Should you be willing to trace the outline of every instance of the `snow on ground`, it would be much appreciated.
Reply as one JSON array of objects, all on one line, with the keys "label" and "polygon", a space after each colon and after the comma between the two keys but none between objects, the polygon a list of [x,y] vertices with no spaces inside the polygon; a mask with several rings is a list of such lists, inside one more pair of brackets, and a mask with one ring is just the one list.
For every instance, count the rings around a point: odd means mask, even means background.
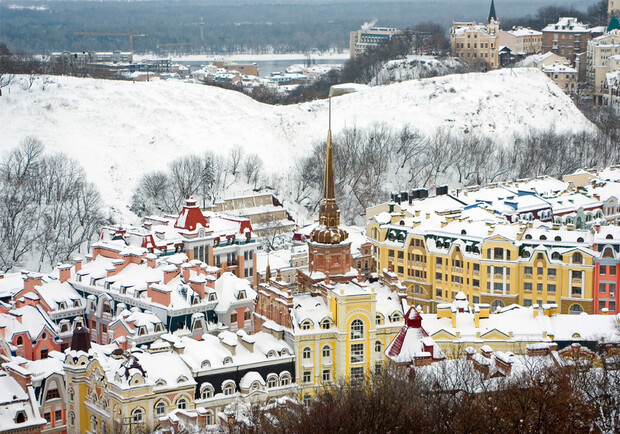
[{"label": "snow on ground", "polygon": [[433,56],[414,55],[410,55],[403,59],[393,60],[385,63],[377,75],[371,80],[370,85],[379,85],[426,77],[439,76],[463,72],[466,67],[460,59],[453,57],[438,58]]},{"label": "snow on ground", "polygon": [[[81,162],[109,205],[121,208],[130,202],[132,190],[143,173],[164,168],[172,160],[183,155],[211,150],[217,153],[223,153],[238,143],[248,152],[256,152],[263,158],[267,170],[283,174],[317,141],[326,138],[328,102],[320,101],[288,106],[272,106],[260,103],[238,92],[177,81],[126,82],[51,76],[43,91],[40,81],[29,91],[23,90],[17,82],[4,89],[0,100],[0,153],[14,147],[26,136],[37,136],[46,146],[48,151],[63,151]],[[371,88],[335,98],[333,102],[333,129],[335,135],[345,127],[363,127],[383,121],[397,128],[409,124],[431,134],[439,125],[458,130],[500,135],[507,145],[513,134],[530,128],[587,129],[594,128],[560,89],[538,69],[520,69],[456,75],[405,82]]]}]

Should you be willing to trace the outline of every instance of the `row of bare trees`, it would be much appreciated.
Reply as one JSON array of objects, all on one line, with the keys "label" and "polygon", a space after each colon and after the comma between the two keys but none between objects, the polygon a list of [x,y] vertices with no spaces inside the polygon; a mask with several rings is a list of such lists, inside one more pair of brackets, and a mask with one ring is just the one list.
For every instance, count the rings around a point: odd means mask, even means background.
[{"label": "row of bare trees", "polygon": [[470,362],[461,359],[443,362],[436,365],[417,369],[415,375],[403,378],[385,374],[372,377],[364,387],[352,387],[344,383],[325,388],[305,405],[291,404],[250,412],[246,420],[235,427],[235,432],[262,433],[295,433],[318,432],[372,433],[380,432],[399,433],[421,432],[448,433],[549,433],[561,432],[582,433],[592,432],[613,433],[620,431],[620,372],[614,369],[573,366],[558,368],[548,359],[525,360],[513,375],[485,380]]},{"label": "row of bare trees", "polygon": [[[350,128],[335,136],[333,141],[337,191],[343,214],[350,221],[364,214],[366,208],[384,200],[390,191],[400,191],[446,183],[456,186],[482,185],[492,182],[545,175],[558,177],[582,167],[611,165],[620,162],[620,150],[614,134],[584,131],[563,133],[554,130],[528,131],[513,137],[509,144],[497,141],[494,136],[461,132],[440,128],[427,135],[409,125],[397,130],[382,124],[378,124],[365,129],[357,127]],[[319,202],[324,163],[325,142],[316,144],[308,155],[299,162],[292,176],[292,198],[313,210]]]},{"label": "row of bare trees", "polygon": [[0,162],[0,270],[5,271],[23,265],[28,261],[41,264],[54,264],[68,259],[84,243],[89,242],[105,221],[100,196],[94,185],[86,181],[86,174],[78,162],[61,153],[45,154],[43,144],[35,138],[29,136],[17,147],[6,154]]},{"label": "row of bare trees", "polygon": [[241,146],[232,146],[226,155],[217,155],[212,152],[206,152],[201,155],[189,155],[178,158],[170,162],[167,169],[148,173],[142,176],[134,193],[131,207],[132,211],[141,216],[161,212],[176,212],[181,208],[185,200],[191,196],[198,200],[202,208],[212,203],[215,199],[223,197],[226,190],[230,188],[237,179],[241,179],[251,187],[257,188],[263,176],[264,164],[261,158],[255,153],[246,154]]}]

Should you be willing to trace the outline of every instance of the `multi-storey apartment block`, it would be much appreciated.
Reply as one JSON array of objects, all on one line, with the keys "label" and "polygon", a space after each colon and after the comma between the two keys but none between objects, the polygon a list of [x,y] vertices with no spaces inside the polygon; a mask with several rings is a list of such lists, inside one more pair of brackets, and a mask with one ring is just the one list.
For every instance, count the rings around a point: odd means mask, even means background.
[{"label": "multi-storey apartment block", "polygon": [[603,35],[589,40],[587,46],[586,69],[586,81],[590,90],[593,94],[594,101],[598,104],[602,104],[602,95],[604,94],[606,75],[617,70],[618,66],[617,56],[620,56],[620,30],[615,29]]},{"label": "multi-storey apartment block", "polygon": [[546,52],[550,51],[568,59],[571,63],[575,63],[575,55],[586,52],[589,40],[602,34],[605,28],[591,28],[585,24],[579,22],[577,18],[571,17],[561,17],[557,23],[547,25],[543,30],[542,51]]},{"label": "multi-storey apartment block", "polygon": [[368,49],[373,48],[386,41],[391,39],[394,35],[398,33],[398,29],[385,27],[365,27],[350,33],[350,58],[353,59],[367,51]]}]

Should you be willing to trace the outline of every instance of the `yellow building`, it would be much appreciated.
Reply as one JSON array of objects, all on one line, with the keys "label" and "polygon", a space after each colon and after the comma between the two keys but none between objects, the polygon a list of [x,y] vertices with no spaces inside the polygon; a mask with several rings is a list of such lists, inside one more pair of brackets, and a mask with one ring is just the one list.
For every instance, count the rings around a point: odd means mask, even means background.
[{"label": "yellow building", "polygon": [[425,312],[436,312],[438,304],[454,300],[457,293],[462,290],[471,304],[487,303],[492,310],[515,303],[526,306],[556,303],[561,313],[592,312],[592,288],[595,251],[591,250],[593,240],[591,231],[560,229],[559,225],[523,223],[507,224],[489,212],[479,208],[463,212],[446,210],[436,213],[421,213],[415,210],[413,215],[404,207],[394,204],[385,204],[368,211],[367,235],[373,246],[373,256],[378,270],[387,269],[394,272],[406,287],[409,304],[422,306]]},{"label": "yellow building", "polygon": [[450,31],[450,41],[451,55],[459,58],[465,62],[470,63],[475,63],[482,62],[493,68],[499,67],[499,21],[496,14],[493,0],[492,0],[489,14],[486,25],[473,22],[454,22]]},{"label": "yellow building", "polygon": [[617,326],[619,317],[610,315],[567,315],[558,313],[556,304],[544,304],[540,306],[525,307],[516,305],[507,306],[496,313],[491,313],[488,304],[470,305],[464,293],[460,292],[452,303],[439,304],[436,314],[423,314],[423,327],[445,353],[450,357],[460,357],[467,346],[481,351],[490,346],[497,351],[510,352],[517,354],[525,354],[538,345],[548,345],[552,342],[558,342],[564,346],[576,342],[582,344],[594,344],[617,341],[620,337]]},{"label": "yellow building", "polygon": [[86,336],[77,346],[75,334],[72,344],[71,351],[67,354],[64,367],[67,391],[67,432],[72,433],[98,433],[103,434],[117,432],[147,432],[156,428],[159,422],[159,418],[176,408],[189,410],[195,408],[194,399],[194,391],[196,384],[189,369],[175,352],[168,349],[161,351],[154,349],[144,351],[136,349],[131,353],[121,351],[115,346],[100,346],[93,343],[93,348],[89,348],[87,330],[80,327],[75,333],[85,332]]}]

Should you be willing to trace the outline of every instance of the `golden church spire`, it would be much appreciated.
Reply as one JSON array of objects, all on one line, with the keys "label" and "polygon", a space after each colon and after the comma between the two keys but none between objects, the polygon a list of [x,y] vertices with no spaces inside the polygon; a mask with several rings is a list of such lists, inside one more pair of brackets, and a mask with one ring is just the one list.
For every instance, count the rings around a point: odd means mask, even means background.
[{"label": "golden church spire", "polygon": [[335,199],[335,183],[333,157],[333,150],[331,130],[331,96],[329,99],[329,125],[327,139],[325,166],[323,199],[320,207],[319,216],[319,226],[311,233],[311,241],[326,244],[337,244],[343,241],[348,237],[348,233],[339,227],[340,221],[340,212]]}]

